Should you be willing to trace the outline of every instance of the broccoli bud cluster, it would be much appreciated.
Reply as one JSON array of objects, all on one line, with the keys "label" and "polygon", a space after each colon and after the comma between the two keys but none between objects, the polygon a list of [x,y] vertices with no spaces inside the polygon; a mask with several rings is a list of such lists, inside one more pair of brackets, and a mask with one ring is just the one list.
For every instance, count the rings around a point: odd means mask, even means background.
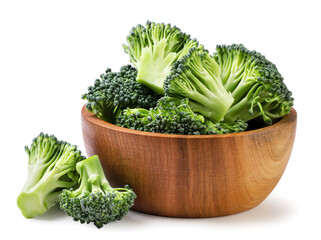
[{"label": "broccoli bud cluster", "polygon": [[202,134],[206,127],[203,123],[204,123],[204,117],[200,115],[193,112],[188,106],[188,99],[176,100],[178,99],[167,97],[162,97],[158,102],[156,107],[149,110],[137,108],[135,109],[125,109],[116,121],[116,125],[137,130],[157,133],[178,134],[195,135]]},{"label": "broccoli bud cluster", "polygon": [[87,100],[86,109],[91,112],[92,112],[99,118],[113,123],[122,109],[129,107],[138,107],[149,108],[155,106],[158,98],[157,94],[153,92],[149,89],[136,81],[137,71],[135,68],[130,65],[121,66],[120,72],[112,72],[111,69],[107,69],[104,74],[100,74],[100,79],[96,79],[93,86],[88,87],[88,92],[81,97]]}]

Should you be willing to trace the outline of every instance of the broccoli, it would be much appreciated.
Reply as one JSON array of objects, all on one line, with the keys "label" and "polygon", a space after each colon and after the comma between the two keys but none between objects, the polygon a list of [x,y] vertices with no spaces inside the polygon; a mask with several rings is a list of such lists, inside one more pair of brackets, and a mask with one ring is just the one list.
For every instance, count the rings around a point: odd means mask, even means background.
[{"label": "broccoli", "polygon": [[188,54],[187,54],[173,64],[170,75],[166,79],[164,83],[164,92],[170,96],[178,98],[182,97],[190,99],[189,104],[192,110],[201,114],[210,120],[215,122],[219,122],[223,120],[226,113],[228,111],[234,100],[230,92],[225,89],[220,77],[220,67],[216,61],[212,58],[208,52],[204,51],[200,51],[195,48],[191,48]]},{"label": "broccoli", "polygon": [[270,124],[275,120],[287,114],[290,110],[293,103],[293,99],[290,92],[284,83],[281,75],[274,64],[269,61],[262,55],[255,51],[249,51],[242,45],[234,44],[230,46],[217,46],[217,52],[211,57],[206,51],[199,51],[194,48],[190,49],[189,53],[173,64],[170,75],[166,79],[164,83],[164,92],[170,96],[177,97],[186,97],[190,99],[189,105],[192,110],[201,114],[205,117],[214,122],[234,123],[239,120],[245,122],[262,116],[265,123]]},{"label": "broccoli", "polygon": [[204,123],[205,119],[202,115],[196,114],[188,107],[188,99],[182,99],[180,100],[166,96],[159,99],[156,107],[149,110],[141,108],[130,109],[126,109],[121,113],[116,121],[116,125],[128,128],[137,130],[157,133],[178,134],[184,134],[188,135],[195,134],[201,134],[205,131],[206,127]]},{"label": "broccoli", "polygon": [[233,122],[236,120],[242,120],[246,122],[252,119],[262,117],[266,124],[272,124],[273,121],[287,114],[290,110],[293,104],[292,94],[287,88],[283,81],[283,78],[274,64],[269,61],[261,54],[255,51],[250,51],[241,44],[234,44],[229,46],[223,45],[218,45],[213,58],[219,63],[222,83],[227,91],[231,93],[234,100],[232,105],[224,117],[224,122]]},{"label": "broccoli", "polygon": [[22,190],[17,199],[17,204],[25,218],[32,218],[45,212],[56,204],[59,199],[58,197],[63,188],[73,188],[77,183],[79,176],[76,171],[76,163],[84,159],[77,147],[66,142],[57,140],[56,136],[40,133],[33,141],[29,149],[26,145],[25,149],[29,157],[28,168],[28,175],[27,180]]},{"label": "broccoli", "polygon": [[76,169],[80,176],[80,186],[76,190],[70,189],[71,190],[64,189],[59,198],[60,208],[63,210],[76,221],[80,221],[80,223],[88,223],[93,222],[96,227],[101,228],[103,225],[113,221],[119,220],[128,213],[131,206],[133,206],[136,195],[128,186],[121,188],[112,188],[106,178],[98,156],[94,155],[80,162],[76,165]]},{"label": "broccoli", "polygon": [[232,123],[223,123],[213,122],[194,112],[192,110],[189,106],[189,98],[179,99],[173,97],[165,96],[160,98],[156,107],[148,110],[143,108],[127,109],[123,110],[116,121],[116,125],[136,130],[158,133],[177,134],[193,135],[216,134],[232,133],[237,132],[245,131],[247,127],[247,124],[240,120]]},{"label": "broccoli", "polygon": [[203,46],[199,46],[197,41],[195,39],[191,39],[190,36],[184,33],[178,28],[169,24],[149,22],[148,20],[145,27],[141,25],[138,25],[132,29],[127,39],[127,45],[123,44],[123,48],[128,55],[129,53],[130,61],[138,68],[137,81],[145,85],[158,94],[164,94],[163,83],[167,76],[169,75],[172,64],[186,54],[190,48],[195,47],[203,48]]},{"label": "broccoli", "polygon": [[224,134],[241,132],[245,131],[247,129],[248,125],[247,123],[241,120],[238,120],[234,122],[228,123],[221,122],[215,123],[209,120],[206,120],[205,122],[206,128],[204,132],[204,134]]},{"label": "broccoli", "polygon": [[116,73],[111,71],[111,69],[106,70],[105,74],[101,74],[100,79],[96,79],[94,86],[90,86],[88,89],[88,93],[82,95],[82,99],[87,99],[86,109],[89,111],[94,113],[100,119],[113,123],[122,109],[128,107],[144,107],[149,108],[155,106],[158,98],[157,94],[156,94],[146,87],[136,81],[137,70],[130,65],[126,65],[120,68],[120,72]]}]

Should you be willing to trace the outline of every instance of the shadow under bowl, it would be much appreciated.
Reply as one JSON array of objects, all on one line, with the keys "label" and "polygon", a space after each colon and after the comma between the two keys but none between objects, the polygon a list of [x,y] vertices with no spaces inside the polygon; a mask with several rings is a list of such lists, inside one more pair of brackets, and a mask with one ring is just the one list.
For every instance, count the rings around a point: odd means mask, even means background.
[{"label": "shadow under bowl", "polygon": [[99,156],[107,178],[113,187],[120,187],[128,183],[138,195],[133,210],[156,215],[175,217],[213,217],[233,214],[248,210],[260,204],[272,191],[282,176],[290,157],[295,137],[297,116],[296,111],[292,108],[289,114],[273,125],[258,129],[239,133],[216,135],[185,135],[163,134],[144,132],[120,127],[99,119],[93,114],[87,111],[84,105],[82,109],[82,129],[85,147],[88,156],[95,155]]}]

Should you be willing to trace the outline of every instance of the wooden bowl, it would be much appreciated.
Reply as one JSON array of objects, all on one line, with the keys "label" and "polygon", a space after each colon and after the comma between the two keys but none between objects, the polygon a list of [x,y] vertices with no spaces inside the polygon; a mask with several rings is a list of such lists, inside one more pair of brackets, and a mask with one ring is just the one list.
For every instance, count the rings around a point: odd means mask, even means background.
[{"label": "wooden bowl", "polygon": [[295,138],[297,113],[293,108],[289,114],[271,126],[245,132],[221,135],[192,136],[184,135],[161,134],[138,131],[124,128],[111,124],[97,118],[83,107],[82,112],[82,130],[86,150],[88,157],[95,154],[99,156],[107,178],[112,186],[119,187],[129,183],[138,196],[132,209],[146,213],[165,216],[178,217],[209,217],[233,214],[250,209],[260,204],[272,191],[280,179],[287,165]]}]

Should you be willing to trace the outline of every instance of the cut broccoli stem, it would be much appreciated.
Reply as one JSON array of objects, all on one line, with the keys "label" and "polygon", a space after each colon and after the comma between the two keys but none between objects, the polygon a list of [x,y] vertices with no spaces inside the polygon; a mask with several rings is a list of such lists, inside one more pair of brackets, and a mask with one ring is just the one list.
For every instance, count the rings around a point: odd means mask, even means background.
[{"label": "cut broccoli stem", "polygon": [[138,82],[143,84],[158,94],[164,94],[163,85],[164,80],[168,75],[170,73],[170,69],[173,63],[179,55],[176,53],[170,53],[164,56],[165,52],[166,44],[166,39],[163,39],[158,42],[154,43],[153,47],[147,47],[142,50],[141,63],[137,67],[138,72],[137,79]]},{"label": "cut broccoli stem", "polygon": [[158,94],[164,94],[163,84],[166,78],[170,74],[170,70],[173,63],[185,55],[193,47],[198,47],[202,50],[202,46],[198,46],[198,42],[190,38],[190,36],[184,33],[178,28],[169,24],[157,23],[147,21],[146,26],[138,25],[132,29],[127,39],[127,45],[123,45],[124,50],[130,56],[130,60],[137,68],[138,72],[137,77],[137,81],[145,85]]},{"label": "cut broccoli stem", "polygon": [[71,188],[77,183],[73,182],[59,181],[60,176],[53,173],[55,172],[50,172],[45,174],[39,182],[33,187],[28,186],[23,189],[22,193],[18,196],[17,200],[18,206],[21,210],[22,214],[27,218],[32,218],[38,215],[42,214],[52,207],[58,202],[61,191],[55,192],[54,189]]}]

